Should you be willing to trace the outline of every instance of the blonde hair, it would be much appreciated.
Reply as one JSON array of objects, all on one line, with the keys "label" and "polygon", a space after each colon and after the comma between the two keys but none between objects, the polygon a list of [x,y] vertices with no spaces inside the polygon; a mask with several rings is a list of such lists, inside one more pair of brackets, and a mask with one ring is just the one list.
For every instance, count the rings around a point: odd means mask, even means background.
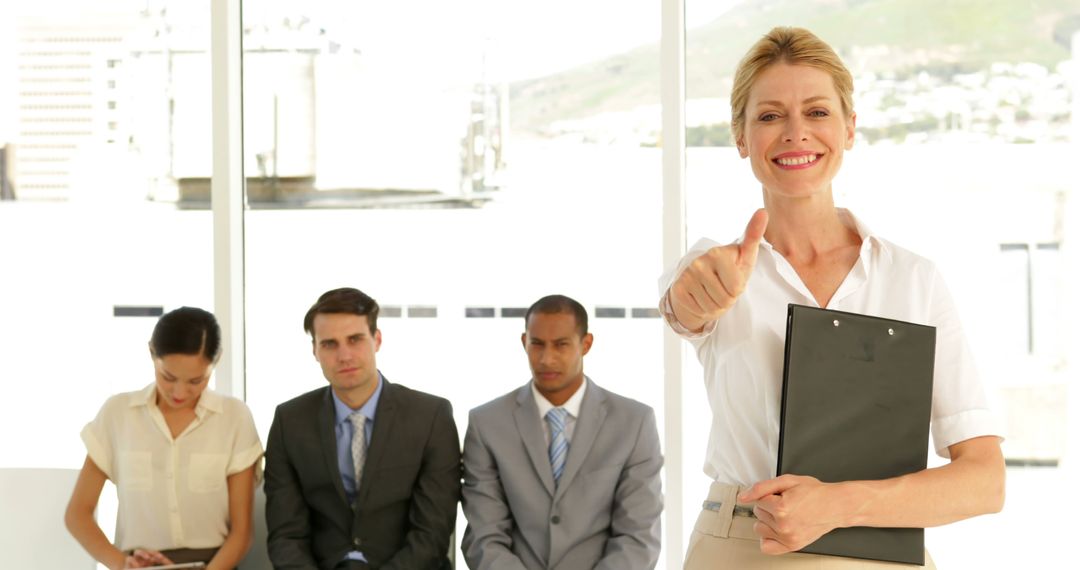
[{"label": "blonde hair", "polygon": [[822,70],[830,75],[840,97],[845,117],[853,113],[853,76],[832,48],[808,30],[794,27],[775,27],[755,43],[739,63],[735,75],[730,100],[732,116],[731,123],[732,136],[736,142],[742,139],[746,122],[746,109],[751,88],[758,77],[766,68],[777,63],[808,66]]}]

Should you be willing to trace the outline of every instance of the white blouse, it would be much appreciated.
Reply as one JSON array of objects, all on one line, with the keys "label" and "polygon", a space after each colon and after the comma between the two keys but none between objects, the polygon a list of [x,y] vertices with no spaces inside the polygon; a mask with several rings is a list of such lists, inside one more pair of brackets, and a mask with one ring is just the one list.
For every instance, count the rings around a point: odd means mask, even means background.
[{"label": "white blouse", "polygon": [[[730,310],[698,334],[690,333],[675,320],[665,293],[689,263],[719,243],[703,238],[669,271],[660,278],[661,310],[672,329],[692,343],[704,368],[705,385],[712,414],[705,473],[718,482],[748,486],[775,476],[777,456],[787,305],[791,303],[818,307],[817,302],[789,262],[766,241],[761,241],[758,258],[745,291]],[[949,446],[979,436],[1002,434],[988,404],[953,301],[933,263],[876,236],[845,209],[839,213],[855,226],[862,240],[859,258],[825,308],[937,326],[931,429],[936,452],[947,459]]]},{"label": "white blouse", "polygon": [[157,550],[181,548],[216,548],[223,543],[228,533],[229,522],[227,477],[256,465],[256,480],[261,479],[261,458],[263,451],[250,411],[242,401],[206,390],[201,395],[195,409],[196,419],[174,440],[155,399],[155,384],[142,390],[115,395],[107,400],[96,417],[80,432],[89,457],[117,487],[119,503],[115,541],[119,549],[147,548]]}]

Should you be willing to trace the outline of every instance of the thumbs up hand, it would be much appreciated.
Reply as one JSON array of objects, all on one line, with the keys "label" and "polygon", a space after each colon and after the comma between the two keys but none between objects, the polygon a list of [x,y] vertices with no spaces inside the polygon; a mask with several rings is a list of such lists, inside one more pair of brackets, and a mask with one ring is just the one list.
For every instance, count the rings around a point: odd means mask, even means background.
[{"label": "thumbs up hand", "polygon": [[742,242],[712,248],[689,264],[670,288],[668,294],[674,314],[681,325],[693,332],[700,332],[705,325],[716,320],[731,308],[745,289],[756,262],[759,245],[764,235],[768,222],[768,213],[760,208],[752,217],[746,228]]}]

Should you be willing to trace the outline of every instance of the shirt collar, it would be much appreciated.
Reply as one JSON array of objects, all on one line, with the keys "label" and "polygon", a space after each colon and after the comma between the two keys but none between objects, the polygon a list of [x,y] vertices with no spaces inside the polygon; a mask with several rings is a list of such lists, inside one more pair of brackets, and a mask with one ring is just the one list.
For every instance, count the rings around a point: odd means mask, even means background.
[{"label": "shirt collar", "polygon": [[[882,239],[870,229],[870,227],[857,217],[849,210],[845,208],[837,208],[837,212],[844,221],[853,225],[860,238],[862,244],[860,250],[860,263],[866,263],[873,252],[886,256],[886,261],[890,254],[888,248],[883,247]],[[763,238],[760,244],[766,251],[775,252],[773,245]],[[742,243],[742,237],[740,236],[736,242]]]},{"label": "shirt collar", "polygon": [[[201,394],[195,408],[196,415],[201,418],[207,412],[222,413],[223,409],[223,396],[207,388]],[[130,407],[146,406],[151,407],[156,404],[156,383],[151,383],[143,389],[132,393],[128,403]]]},{"label": "shirt collar", "polygon": [[[588,381],[587,376],[578,389],[561,407],[565,409],[574,419],[578,418],[582,401],[587,389]],[[534,383],[530,380],[530,386],[540,414],[541,419],[545,418],[548,411],[556,407],[544,397],[536,387]]]},{"label": "shirt collar", "polygon": [[132,393],[129,402],[129,407],[147,406],[151,406],[155,403],[156,383],[151,383],[142,390]]},{"label": "shirt collar", "polygon": [[873,252],[886,256],[890,255],[888,248],[883,247],[883,243],[880,237],[870,229],[870,227],[857,217],[850,210],[843,208],[837,208],[838,212],[842,218],[849,220],[860,237],[862,244],[860,251],[860,258],[865,261],[870,255]]},{"label": "shirt collar", "polygon": [[331,393],[334,404],[336,423],[341,423],[347,421],[349,416],[358,410],[369,421],[374,421],[378,403],[384,384],[381,372],[378,375],[378,384],[375,391],[364,405],[357,410],[354,410],[344,403],[331,388]]},{"label": "shirt collar", "polygon": [[223,396],[208,388],[202,392],[202,393],[196,406],[196,411],[198,414],[200,408],[216,413],[223,413]]}]

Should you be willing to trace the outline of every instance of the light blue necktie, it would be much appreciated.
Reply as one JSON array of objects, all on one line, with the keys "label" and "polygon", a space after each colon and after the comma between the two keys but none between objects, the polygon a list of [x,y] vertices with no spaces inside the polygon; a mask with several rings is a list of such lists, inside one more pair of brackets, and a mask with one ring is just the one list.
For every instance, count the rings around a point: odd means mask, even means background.
[{"label": "light blue necktie", "polygon": [[566,419],[569,414],[564,408],[558,407],[550,410],[545,417],[549,424],[551,435],[551,441],[549,449],[549,458],[551,463],[554,480],[557,485],[564,470],[569,447],[569,443],[565,435]]}]

